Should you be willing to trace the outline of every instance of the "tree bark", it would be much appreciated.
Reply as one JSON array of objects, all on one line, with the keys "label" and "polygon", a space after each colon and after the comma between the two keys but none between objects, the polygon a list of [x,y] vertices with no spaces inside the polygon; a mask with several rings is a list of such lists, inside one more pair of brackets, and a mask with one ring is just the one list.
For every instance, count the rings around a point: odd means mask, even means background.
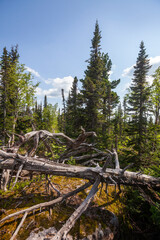
[{"label": "tree bark", "polygon": [[[51,175],[71,177],[87,179],[91,181],[94,181],[99,174],[102,178],[101,181],[109,181],[109,176],[116,180],[117,180],[121,183],[119,184],[130,185],[137,185],[144,186],[149,185],[153,188],[160,188],[160,178],[154,178],[154,177],[143,174],[137,173],[135,172],[123,171],[123,169],[117,168],[116,169],[106,168],[105,172],[102,172],[102,168],[100,167],[92,168],[94,167],[84,167],[58,163],[41,158],[26,157],[12,153],[7,153],[1,150],[0,151],[0,169],[5,169],[12,170],[12,169],[15,159],[20,165],[23,164],[23,170],[25,170],[33,172],[37,172]],[[16,165],[15,170],[19,169],[18,165]]]}]

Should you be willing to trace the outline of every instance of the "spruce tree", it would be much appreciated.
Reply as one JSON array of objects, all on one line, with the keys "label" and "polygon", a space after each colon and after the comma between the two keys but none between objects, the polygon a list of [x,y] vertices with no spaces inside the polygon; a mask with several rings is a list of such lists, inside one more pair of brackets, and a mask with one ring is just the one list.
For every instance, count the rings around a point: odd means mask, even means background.
[{"label": "spruce tree", "polygon": [[66,109],[66,132],[69,136],[74,137],[75,137],[79,134],[80,128],[80,126],[83,126],[83,114],[81,98],[80,94],[78,92],[78,80],[76,76],[72,84],[71,90],[70,90],[68,98],[66,104],[67,102]]},{"label": "spruce tree", "polygon": [[47,106],[47,96],[45,94],[44,101],[44,108],[48,107]]},{"label": "spruce tree", "polygon": [[103,76],[101,85],[102,89],[102,97],[101,95],[102,103],[102,132],[103,140],[106,145],[107,149],[111,147],[112,137],[112,125],[113,125],[111,120],[113,113],[114,108],[116,107],[119,101],[119,97],[116,92],[113,91],[117,86],[120,82],[120,79],[111,81],[109,78],[112,65],[112,63],[110,59],[109,58],[108,54],[102,54],[103,66]]},{"label": "spruce tree", "polygon": [[43,128],[43,123],[42,108],[42,103],[38,104],[37,105],[37,101],[36,100],[34,109],[33,114],[33,120],[35,127],[36,130],[39,130]]},{"label": "spruce tree", "polygon": [[115,115],[113,120],[114,126],[114,134],[112,142],[114,139],[115,143],[115,145],[114,142],[113,143],[116,149],[117,151],[118,149],[118,144],[120,144],[122,140],[123,130],[123,113],[122,108],[120,103],[117,110],[116,110],[114,115]]},{"label": "spruce tree", "polygon": [[1,115],[2,115],[3,123],[3,132],[1,132],[4,136],[4,131],[10,131],[13,133],[12,138],[12,143],[14,143],[14,135],[18,118],[22,111],[26,108],[26,109],[32,106],[34,97],[35,89],[38,85],[39,84],[33,85],[32,80],[31,74],[26,72],[24,65],[19,62],[18,46],[14,47],[12,47],[10,52],[9,53],[5,47],[1,58],[0,88],[0,92],[1,100],[0,98],[1,109],[3,109]]},{"label": "spruce tree", "polygon": [[155,123],[156,125],[160,125],[160,67],[158,67],[155,72],[153,76],[153,82],[151,88],[152,86],[152,92],[151,97],[153,105],[153,111],[155,118]]},{"label": "spruce tree", "polygon": [[61,89],[62,97],[63,106],[62,111],[62,130],[65,134],[66,132],[66,102],[64,94],[64,89]]},{"label": "spruce tree", "polygon": [[0,77],[0,113],[1,117],[0,128],[0,133],[3,144],[5,144],[5,135],[4,133],[6,129],[7,111],[7,90],[9,74],[10,60],[8,52],[6,48],[7,47],[4,47],[2,56],[1,57],[1,63],[0,70],[1,68]]},{"label": "spruce tree", "polygon": [[86,125],[84,127],[88,130],[94,130],[96,131],[98,127],[98,119],[100,104],[100,97],[102,93],[101,85],[102,77],[103,66],[103,62],[101,54],[100,42],[101,38],[101,33],[99,29],[98,21],[96,21],[94,35],[92,41],[91,51],[89,60],[87,60],[88,64],[87,69],[85,72],[85,77],[82,81],[81,79],[82,85],[82,91],[84,102],[85,121]]},{"label": "spruce tree", "polygon": [[150,91],[147,80],[147,75],[150,68],[151,67],[149,63],[148,54],[147,56],[146,51],[143,40],[140,44],[140,49],[136,63],[134,67],[134,72],[131,86],[130,87],[130,91],[128,101],[129,106],[128,109],[129,113],[130,111],[131,118],[129,132],[132,137],[132,139],[130,143],[138,153],[138,162],[139,164],[142,160],[142,155],[145,150],[145,144],[147,137],[146,131],[147,127],[147,121],[148,103],[150,92]]}]

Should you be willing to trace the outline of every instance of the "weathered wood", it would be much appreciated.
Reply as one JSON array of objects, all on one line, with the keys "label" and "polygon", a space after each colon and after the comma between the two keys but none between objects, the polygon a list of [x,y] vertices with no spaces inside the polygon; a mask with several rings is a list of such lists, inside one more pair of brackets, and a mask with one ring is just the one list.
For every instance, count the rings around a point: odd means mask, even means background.
[{"label": "weathered wood", "polygon": [[14,188],[18,180],[18,178],[23,168],[24,164],[24,163],[20,165],[18,171],[16,175],[16,178],[14,183],[12,187],[12,190]]},{"label": "weathered wood", "polygon": [[13,235],[10,240],[14,240],[15,239],[17,235],[25,220],[28,214],[28,212],[25,212],[25,213],[21,221]]},{"label": "weathered wood", "polygon": [[57,240],[66,239],[66,237],[68,233],[74,225],[76,221],[88,207],[94,196],[98,190],[98,187],[101,180],[100,176],[98,176],[91,190],[86,198],[82,203],[74,212],[67,221],[57,233],[52,239],[53,240]]},{"label": "weathered wood", "polygon": [[113,149],[113,153],[115,160],[115,169],[120,169],[120,163],[119,165],[118,155],[115,149]]},{"label": "weathered wood", "polygon": [[37,131],[32,131],[28,133],[27,133],[23,136],[16,134],[19,138],[19,139],[12,147],[14,150],[14,145],[17,153],[21,145],[27,142],[32,138],[34,139],[34,145],[30,153],[30,156],[32,156],[35,152],[38,146],[40,139],[47,138],[55,139],[56,141],[62,143],[60,144],[65,144],[59,140],[59,137],[65,139],[67,143],[66,142],[67,148],[71,149],[75,149],[76,148],[90,136],[96,136],[96,133],[94,132],[88,132],[82,131],[82,132],[75,140],[62,133],[52,133],[46,130],[41,130]]},{"label": "weathered wood", "polygon": [[[88,207],[90,203],[93,199],[98,190],[98,187],[101,181],[101,177],[102,176],[98,175],[93,185],[91,190],[86,198],[82,203],[74,212],[67,221],[57,233],[57,234],[51,239],[56,240],[66,239],[66,237],[68,233],[74,225],[77,220]],[[105,172],[107,166],[106,164],[106,162],[101,170],[102,173]]]},{"label": "weathered wood", "polygon": [[[58,198],[48,202],[42,203],[9,215],[2,219],[0,223],[3,222],[12,217],[18,216],[20,214],[24,214],[23,218],[15,233],[19,230],[29,212],[35,210],[48,207],[60,202],[69,197],[79,192],[93,184],[93,186],[88,196],[76,210],[58,232],[53,239],[65,239],[68,233],[75,223],[76,221],[87,208],[98,189],[99,184],[105,182],[106,186],[106,193],[108,184],[113,183],[120,188],[120,184],[129,185],[135,185],[141,187],[149,186],[155,189],[160,189],[160,178],[156,178],[143,174],[127,171],[127,169],[133,165],[128,166],[123,169],[120,168],[118,157],[116,150],[104,152],[97,149],[91,144],[85,143],[87,137],[97,135],[93,132],[87,132],[82,128],[81,134],[74,140],[62,133],[51,133],[45,130],[33,131],[24,135],[19,137],[19,141],[13,146],[0,151],[0,170],[7,172],[11,171],[11,178],[13,174],[13,171],[17,171],[16,182],[22,169],[30,172],[43,173],[47,176],[52,175],[86,179],[90,181],[81,187],[69,193],[59,197]],[[62,163],[58,163],[42,158],[38,158],[32,157],[36,151],[40,140],[45,143],[47,139],[53,139],[57,144],[66,144],[66,151],[60,155],[58,161]],[[70,156],[74,157],[77,162],[85,161],[86,162],[97,166],[95,168],[91,167],[86,167],[61,164],[68,160]],[[24,156],[18,154],[18,148],[31,139],[33,139],[34,143],[30,151]],[[94,161],[105,161],[103,167],[101,167]],[[114,156],[115,168],[108,168],[111,164]],[[47,182],[59,193],[54,187],[49,179],[46,178]],[[77,156],[77,154],[82,154],[86,153],[85,155]],[[89,149],[90,154],[87,153]],[[48,144],[46,148],[49,148]]]},{"label": "weathered wood", "polygon": [[[32,171],[51,175],[71,177],[87,179],[93,181],[95,180],[98,175],[101,175],[102,179],[106,179],[110,182],[108,178],[110,176],[115,180],[119,180],[120,184],[133,185],[138,184],[136,185],[144,186],[149,185],[153,188],[155,188],[160,189],[160,178],[156,178],[144,174],[140,174],[135,172],[123,171],[123,169],[114,169],[106,168],[105,172],[103,174],[102,172],[102,168],[98,167],[95,168],[91,167],[87,167],[77,166],[65,164],[56,163],[42,158],[37,158],[27,157],[27,161],[26,162],[26,157],[24,157],[20,155],[10,153],[6,153],[1,150],[0,153],[0,158],[4,157],[5,158],[1,160],[0,165],[0,169],[7,169],[11,170],[15,160],[20,164],[24,163],[23,169],[28,171]],[[16,170],[18,170],[17,166],[15,166]]]},{"label": "weathered wood", "polygon": [[0,179],[0,188],[5,191],[7,191],[7,186],[9,179],[10,170],[8,169],[3,169],[2,171],[2,175]]},{"label": "weathered wood", "polygon": [[0,224],[1,223],[13,217],[17,216],[21,214],[28,213],[32,211],[36,211],[35,210],[44,208],[48,207],[53,206],[53,205],[61,202],[67,198],[72,196],[84,190],[90,186],[93,185],[89,182],[87,183],[86,183],[82,186],[76,189],[75,190],[68,193],[55,199],[48,202],[41,203],[33,206],[29,208],[25,209],[22,210],[9,215],[0,220]]}]

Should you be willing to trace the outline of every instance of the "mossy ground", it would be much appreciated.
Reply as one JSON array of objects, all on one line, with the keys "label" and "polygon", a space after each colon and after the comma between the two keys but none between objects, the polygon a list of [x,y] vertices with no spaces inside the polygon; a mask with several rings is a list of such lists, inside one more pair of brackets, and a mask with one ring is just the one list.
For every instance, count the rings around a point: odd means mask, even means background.
[{"label": "mossy ground", "polygon": [[[0,191],[0,217],[1,219],[14,212],[21,210],[39,203],[49,201],[57,197],[57,193],[53,191],[46,192],[46,183],[44,174],[33,177],[33,180],[25,179],[17,183],[13,190],[10,190],[6,192]],[[59,204],[53,205],[52,212],[47,209],[41,213],[39,209],[35,212],[31,212],[27,217],[22,227],[17,236],[17,240],[25,240],[29,235],[32,230],[37,231],[54,226],[58,230],[66,221],[76,208],[87,196],[91,188],[91,187]],[[140,211],[139,202],[137,202],[137,208],[134,204],[135,202],[133,198],[135,194],[129,198],[133,201],[130,205],[126,205],[128,197],[131,193],[128,196],[128,188],[123,186],[122,193],[118,197],[114,186],[108,186],[108,196],[105,192],[105,187],[104,185],[101,192],[100,188],[91,205],[94,206],[100,206],[116,214],[120,220],[121,225],[121,229],[123,228],[125,234],[121,236],[128,234],[128,238],[124,237],[120,239],[128,239],[131,235],[136,223],[130,217],[135,215],[136,211],[136,217],[142,215]],[[83,215],[82,215],[70,233],[77,239],[80,237],[88,235],[94,232],[100,221]],[[54,176],[49,178],[59,191],[64,194],[73,190],[81,186],[88,181],[81,179],[70,178]],[[4,223],[0,224],[0,240],[9,240],[20,222],[23,215],[10,219]],[[101,224],[104,228],[106,225],[102,220]],[[148,214],[147,217],[143,219],[143,222],[147,222]],[[131,209],[133,213],[131,216],[129,212]],[[144,238],[131,238],[134,239],[146,239]]]},{"label": "mossy ground", "polygon": [[[10,190],[6,192],[0,191],[0,209],[1,219],[9,214],[26,208],[42,202],[49,201],[52,199],[57,197],[57,193],[55,191],[47,193],[46,190],[45,176],[38,176],[33,178],[33,180],[24,180],[17,183],[13,190]],[[48,228],[54,226],[58,229],[62,226],[75,209],[75,207],[79,205],[89,192],[90,188],[81,192],[77,195],[60,204],[55,205],[52,210],[52,215],[47,208],[47,210],[40,213],[39,210],[34,213],[31,212],[27,217],[16,239],[22,240],[26,239],[29,235],[31,231],[37,229],[37,231],[44,228]],[[92,205],[98,206],[99,205],[104,205],[106,209],[114,212],[117,214],[121,214],[123,211],[123,203],[121,203],[120,198],[114,201],[115,190],[113,186],[109,186],[109,196],[107,196],[103,189],[100,196],[100,190],[96,195]],[[72,178],[60,177],[55,176],[50,178],[55,185],[62,193],[66,193],[82,185],[86,182],[85,180]],[[84,236],[92,233],[98,225],[98,221],[85,216],[82,216],[73,229],[71,233],[75,235],[79,234],[80,236]],[[23,215],[10,219],[4,223],[0,224],[0,240],[7,240],[11,237],[19,223]],[[102,225],[104,224],[102,221]]]}]

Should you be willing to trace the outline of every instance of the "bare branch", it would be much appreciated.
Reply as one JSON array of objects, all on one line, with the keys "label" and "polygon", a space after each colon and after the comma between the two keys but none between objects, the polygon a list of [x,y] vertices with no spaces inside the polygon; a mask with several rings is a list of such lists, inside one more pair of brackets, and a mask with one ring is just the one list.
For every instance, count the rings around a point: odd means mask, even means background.
[{"label": "bare branch", "polygon": [[4,218],[0,220],[0,224],[1,223],[11,218],[12,217],[14,217],[27,212],[28,213],[32,211],[34,211],[40,208],[40,209],[45,208],[51,206],[55,205],[54,204],[62,202],[63,200],[76,194],[81,191],[82,191],[92,185],[91,184],[89,181],[88,183],[86,183],[82,186],[78,188],[73,191],[66,194],[51,201],[38,204],[31,207],[14,213],[9,215]]},{"label": "bare branch", "polygon": [[63,226],[53,238],[53,240],[61,240],[62,238],[66,239],[66,236],[71,229],[74,225],[76,221],[82,214],[87,208],[91,201],[94,196],[98,190],[98,186],[100,182],[100,176],[98,176],[92,188],[87,197],[82,203],[75,211]]},{"label": "bare branch", "polygon": [[25,220],[28,214],[28,212],[25,212],[25,213],[21,221],[13,235],[10,240],[14,240],[15,239],[17,235]]}]

